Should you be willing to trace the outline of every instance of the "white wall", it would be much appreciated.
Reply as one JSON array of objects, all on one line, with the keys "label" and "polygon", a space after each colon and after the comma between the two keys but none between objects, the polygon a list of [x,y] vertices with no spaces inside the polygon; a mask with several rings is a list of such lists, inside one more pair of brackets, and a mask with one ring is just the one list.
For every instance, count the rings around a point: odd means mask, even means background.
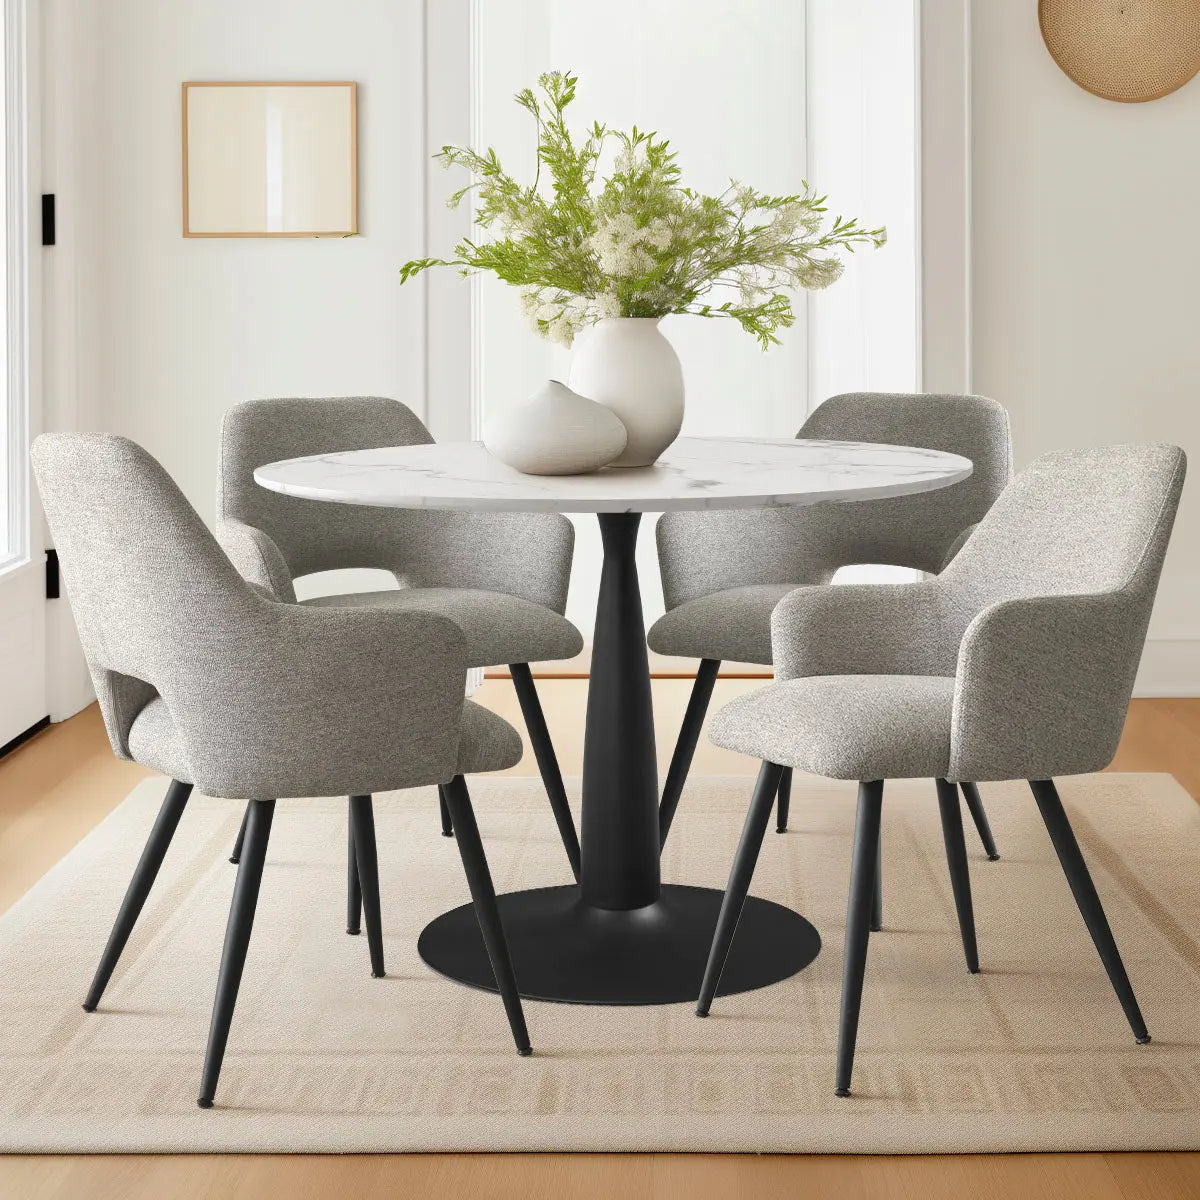
[{"label": "white wall", "polygon": [[[1009,406],[1018,467],[1051,448],[1130,441],[1176,441],[1200,461],[1200,349],[1198,293],[1200,246],[1194,228],[1200,184],[1200,79],[1159,101],[1133,106],[1104,101],[1082,91],[1057,69],[1040,39],[1035,5],[978,0],[973,4],[974,386]],[[1193,478],[1186,490],[1152,625],[1139,689],[1160,694],[1200,692],[1200,487]]]},{"label": "white wall", "polygon": [[[48,0],[48,61],[60,129],[49,159],[47,187],[59,189],[60,240],[50,264],[61,293],[77,288],[73,313],[54,313],[48,355],[74,361],[59,365],[58,423],[109,429],[136,438],[161,460],[205,518],[211,518],[220,415],[235,401],[270,395],[383,394],[423,410],[423,293],[419,286],[399,287],[398,266],[423,250],[423,4],[415,0]],[[180,84],[186,80],[324,79],[358,80],[360,111],[360,238],[310,240],[186,240],[181,237]]]},{"label": "white wall", "polygon": [[[206,520],[212,520],[218,429],[224,409],[243,399],[273,395],[382,394],[424,410],[424,289],[398,286],[398,266],[423,251],[425,166],[423,4],[414,0],[45,0],[43,51],[46,97],[44,188],[58,193],[58,246],[45,254],[46,428],[108,429],[132,437],[158,456]],[[360,238],[305,241],[186,240],[181,237],[181,83],[187,80],[265,80],[345,79],[359,82]],[[47,651],[52,716],[59,720],[88,702],[91,692],[65,603],[50,606]]]}]

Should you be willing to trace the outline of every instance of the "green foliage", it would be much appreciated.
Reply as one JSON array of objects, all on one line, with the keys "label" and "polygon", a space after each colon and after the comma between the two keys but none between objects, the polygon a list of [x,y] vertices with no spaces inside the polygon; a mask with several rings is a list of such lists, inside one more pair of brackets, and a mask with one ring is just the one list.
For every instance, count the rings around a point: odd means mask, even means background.
[{"label": "green foliage", "polygon": [[[611,130],[596,122],[577,146],[564,119],[579,82],[574,75],[554,71],[539,78],[540,95],[525,88],[514,99],[536,119],[538,134],[537,174],[525,187],[504,170],[495,152],[446,145],[436,157],[447,167],[463,166],[473,180],[448,198],[451,208],[475,192],[474,223],[489,234],[488,240],[465,239],[456,246],[454,259],[416,259],[401,267],[402,283],[434,266],[456,266],[464,276],[486,270],[519,289],[529,323],[540,334],[569,346],[580,327],[609,316],[657,318],[674,312],[734,319],[766,349],[795,318],[787,290],[825,288],[842,274],[841,253],[867,243],[877,248],[886,242],[885,229],[863,229],[854,218],[827,217],[826,200],[805,185],[801,194],[773,197],[734,180],[722,194],[712,197],[682,186],[676,153],[655,132]],[[610,140],[618,147],[611,174],[597,183],[602,154]],[[720,302],[703,299],[715,291],[734,295]]]}]

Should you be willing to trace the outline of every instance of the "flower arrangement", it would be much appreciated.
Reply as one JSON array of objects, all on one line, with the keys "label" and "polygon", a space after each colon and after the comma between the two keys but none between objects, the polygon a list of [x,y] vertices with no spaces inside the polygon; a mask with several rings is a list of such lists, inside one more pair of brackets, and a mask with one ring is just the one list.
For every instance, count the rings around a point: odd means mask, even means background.
[{"label": "flower arrangement", "polygon": [[[866,243],[879,248],[886,240],[885,229],[863,229],[854,218],[828,217],[824,198],[805,185],[802,195],[770,196],[737,181],[715,197],[682,186],[676,152],[654,132],[610,130],[597,122],[577,147],[564,114],[576,96],[577,76],[556,71],[539,77],[540,97],[528,88],[514,97],[534,118],[538,126],[537,171],[532,185],[522,185],[503,168],[495,152],[446,145],[436,157],[446,166],[463,165],[474,180],[448,198],[451,208],[476,189],[475,224],[495,234],[491,240],[462,240],[451,259],[425,258],[407,262],[401,270],[402,283],[433,266],[457,266],[464,276],[487,270],[518,289],[531,327],[544,337],[569,347],[580,328],[606,317],[659,317],[675,313],[734,319],[766,348],[796,319],[785,288],[822,289],[837,280],[844,266],[837,253]],[[620,144],[611,173],[597,183],[602,155],[610,138]],[[549,173],[550,189],[541,188],[543,168]],[[718,303],[720,291],[734,293]]]}]

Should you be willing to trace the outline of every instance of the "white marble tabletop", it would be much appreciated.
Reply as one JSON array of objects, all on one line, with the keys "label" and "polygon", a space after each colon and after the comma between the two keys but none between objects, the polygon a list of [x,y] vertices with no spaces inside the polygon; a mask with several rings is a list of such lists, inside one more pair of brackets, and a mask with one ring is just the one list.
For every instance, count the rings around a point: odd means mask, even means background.
[{"label": "white marble tabletop", "polygon": [[254,478],[262,487],[294,496],[341,503],[404,508],[576,512],[638,512],[811,504],[831,500],[848,501],[910,494],[944,487],[970,476],[973,464],[964,457],[932,450],[879,444],[788,439],[738,438],[680,438],[649,468],[611,468],[581,476],[534,476],[522,474],[491,456],[480,442],[445,443],[333,453],[277,462],[256,469]]}]

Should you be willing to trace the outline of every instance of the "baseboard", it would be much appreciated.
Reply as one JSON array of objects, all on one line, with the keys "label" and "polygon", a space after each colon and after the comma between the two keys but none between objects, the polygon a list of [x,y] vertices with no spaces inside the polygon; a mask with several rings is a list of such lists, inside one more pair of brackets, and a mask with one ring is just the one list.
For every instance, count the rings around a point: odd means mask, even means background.
[{"label": "baseboard", "polygon": [[21,733],[0,747],[0,759],[19,748],[51,724],[50,716],[45,716]]},{"label": "baseboard", "polygon": [[[1200,639],[1176,639],[1152,638],[1147,640],[1133,695],[1140,697],[1200,697]],[[570,660],[533,664],[533,676],[544,679],[586,679],[589,673],[591,646],[586,646],[581,654]],[[652,679],[686,679],[695,677],[697,660],[667,657],[651,652],[649,656]],[[728,678],[771,678],[771,669],[756,664],[722,663],[721,676]],[[484,676],[489,679],[510,677],[506,667],[488,668]]]}]

